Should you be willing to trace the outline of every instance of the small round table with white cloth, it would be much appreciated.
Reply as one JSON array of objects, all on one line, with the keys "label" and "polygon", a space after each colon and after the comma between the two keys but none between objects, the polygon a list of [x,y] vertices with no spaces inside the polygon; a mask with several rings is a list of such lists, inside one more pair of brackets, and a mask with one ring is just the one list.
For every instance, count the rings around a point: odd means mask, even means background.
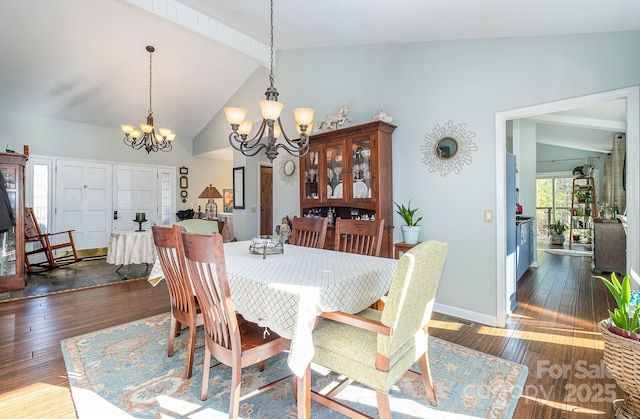
[{"label": "small round table with white cloth", "polygon": [[112,264],[120,265],[119,269],[124,265],[139,264],[143,263],[148,264],[154,264],[156,257],[156,253],[151,230],[144,231],[126,230],[120,230],[111,232],[107,254],[107,263]]}]

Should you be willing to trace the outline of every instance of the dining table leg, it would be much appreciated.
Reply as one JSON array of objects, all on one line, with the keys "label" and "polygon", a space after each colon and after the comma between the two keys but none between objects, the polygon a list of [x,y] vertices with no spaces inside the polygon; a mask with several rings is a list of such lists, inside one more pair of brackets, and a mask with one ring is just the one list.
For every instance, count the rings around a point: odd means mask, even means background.
[{"label": "dining table leg", "polygon": [[297,415],[298,419],[310,419],[311,399],[311,391],[310,387],[311,373],[310,365],[308,365],[303,373],[302,377],[296,377],[297,395]]}]

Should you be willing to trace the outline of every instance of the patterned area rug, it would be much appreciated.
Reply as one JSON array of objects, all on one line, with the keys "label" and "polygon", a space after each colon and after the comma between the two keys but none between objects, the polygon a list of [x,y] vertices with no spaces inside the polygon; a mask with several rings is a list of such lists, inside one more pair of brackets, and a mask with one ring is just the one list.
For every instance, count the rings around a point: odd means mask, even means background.
[{"label": "patterned area rug", "polygon": [[[79,418],[109,417],[164,418],[215,418],[228,416],[230,369],[223,365],[210,369],[209,398],[204,402],[199,399],[204,349],[197,349],[193,377],[188,380],[183,378],[187,332],[176,338],[174,357],[167,357],[167,336],[169,328],[169,314],[164,314],[64,340],[61,344],[70,383],[72,395]],[[439,403],[437,408],[431,407],[425,398],[422,384],[409,378],[402,378],[391,392],[391,405],[394,418],[511,418],[527,377],[527,367],[434,338],[430,338],[430,361]],[[268,391],[240,402],[240,418],[296,418],[296,408],[292,390],[292,380],[288,380]],[[266,362],[265,371],[261,373],[254,366],[243,369],[243,393],[264,383],[290,374],[284,354]],[[357,385],[351,385],[340,394],[341,399],[361,411],[377,417],[375,392]],[[312,388],[320,389],[337,380],[337,376],[314,366],[312,373]],[[313,418],[340,418],[344,416],[313,402],[312,411]],[[203,333],[198,333],[199,346],[203,345]]]}]

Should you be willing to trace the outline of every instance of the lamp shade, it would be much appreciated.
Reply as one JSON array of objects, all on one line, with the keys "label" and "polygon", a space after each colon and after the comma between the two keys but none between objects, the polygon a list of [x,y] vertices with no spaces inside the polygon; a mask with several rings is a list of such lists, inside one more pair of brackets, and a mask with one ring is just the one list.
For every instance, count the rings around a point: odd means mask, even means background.
[{"label": "lamp shade", "polygon": [[291,111],[293,112],[296,123],[300,125],[310,125],[313,121],[315,114],[315,110],[310,108],[298,108]]},{"label": "lamp shade", "polygon": [[277,120],[280,116],[281,112],[285,105],[279,102],[272,100],[262,100],[258,102],[263,118],[266,119]]},{"label": "lamp shade", "polygon": [[240,125],[238,129],[238,134],[242,135],[246,135],[248,136],[251,132],[253,128],[253,121],[249,120],[250,119],[245,119]]},{"label": "lamp shade", "polygon": [[222,198],[222,196],[220,192],[216,188],[211,185],[209,185],[209,186],[205,188],[198,198],[212,199],[213,198]]},{"label": "lamp shade", "polygon": [[224,107],[223,110],[228,122],[233,125],[240,125],[245,118],[246,114],[247,114],[247,110],[242,108],[236,107]]}]

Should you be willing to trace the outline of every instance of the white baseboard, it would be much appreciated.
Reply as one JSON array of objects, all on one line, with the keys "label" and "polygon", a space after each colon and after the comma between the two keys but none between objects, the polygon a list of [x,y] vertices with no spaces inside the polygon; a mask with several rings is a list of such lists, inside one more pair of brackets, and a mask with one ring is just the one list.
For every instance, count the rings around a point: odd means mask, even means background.
[{"label": "white baseboard", "polygon": [[493,327],[497,327],[497,319],[495,316],[491,316],[484,314],[437,303],[434,303],[434,311],[444,314],[479,323]]}]

